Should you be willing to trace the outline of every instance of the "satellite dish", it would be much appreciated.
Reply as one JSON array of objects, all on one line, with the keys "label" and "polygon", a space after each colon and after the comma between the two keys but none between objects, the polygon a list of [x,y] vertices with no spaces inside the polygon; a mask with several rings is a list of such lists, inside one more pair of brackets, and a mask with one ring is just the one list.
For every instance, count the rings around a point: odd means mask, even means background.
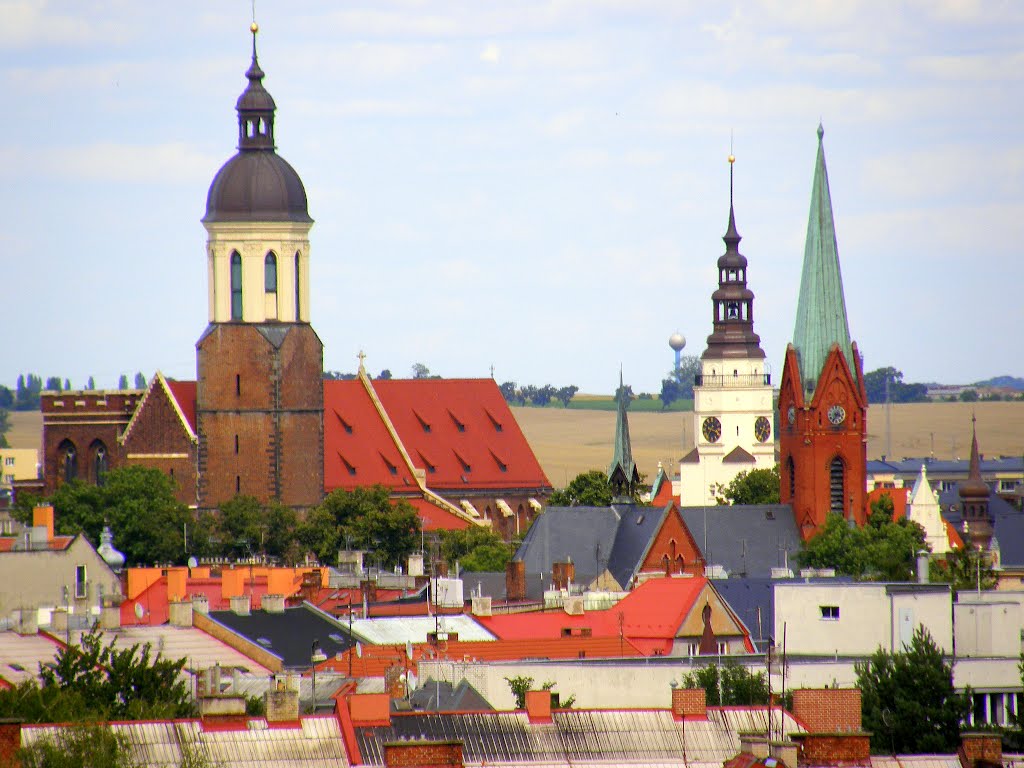
[{"label": "satellite dish", "polygon": [[198,566],[198,562],[195,556],[190,556],[187,561],[187,566],[188,564],[189,569],[194,569]]},{"label": "satellite dish", "polygon": [[140,620],[143,618],[144,612],[143,606],[139,603],[136,603],[134,607],[134,611],[136,618]]}]

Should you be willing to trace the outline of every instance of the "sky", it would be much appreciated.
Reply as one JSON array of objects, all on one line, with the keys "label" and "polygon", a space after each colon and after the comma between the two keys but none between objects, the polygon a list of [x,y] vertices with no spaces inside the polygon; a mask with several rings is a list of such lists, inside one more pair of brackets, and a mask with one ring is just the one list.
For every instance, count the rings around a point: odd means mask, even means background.
[{"label": "sky", "polygon": [[[667,338],[677,330],[688,338],[685,354],[700,354],[711,331],[711,297],[728,214],[730,144],[735,155],[735,205],[757,330],[777,380],[793,327],[820,119],[824,138],[850,327],[868,370],[893,364],[908,381],[970,382],[1000,374],[1023,375],[1024,265],[1024,3],[993,0],[768,0],[732,3],[679,0],[258,0],[259,59],[277,106],[277,149],[305,181],[311,217],[311,311],[328,370],[354,371],[362,349],[370,372],[408,376],[416,362],[443,376],[499,379],[612,392],[621,368],[635,392],[656,391],[674,361]],[[201,224],[209,181],[236,149],[235,101],[246,85],[252,8],[249,0],[97,1],[0,0],[0,240],[4,302],[0,382],[11,387],[21,371],[114,387],[120,373],[195,378],[195,344],[207,323],[205,232]]]}]

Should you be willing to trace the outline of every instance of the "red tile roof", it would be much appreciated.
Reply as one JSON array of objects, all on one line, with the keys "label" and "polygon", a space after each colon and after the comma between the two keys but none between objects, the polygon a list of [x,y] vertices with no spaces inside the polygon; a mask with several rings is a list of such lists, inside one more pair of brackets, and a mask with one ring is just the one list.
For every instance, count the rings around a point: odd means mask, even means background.
[{"label": "red tile roof", "polygon": [[[169,615],[168,578],[164,576],[157,580],[135,598],[124,601],[120,607],[121,621],[124,626],[147,625],[158,625],[168,622]],[[186,582],[187,597],[206,596],[210,611],[230,609],[230,599],[224,596],[222,579],[214,577],[208,578],[188,578]],[[251,595],[251,609],[256,610],[260,609],[262,597],[269,591],[266,577],[256,577],[253,581],[246,580],[244,587],[245,593]],[[140,619],[136,613],[136,604],[140,605],[143,613]]]},{"label": "red tile roof", "polygon": [[[415,668],[420,660],[447,659],[458,661],[512,661],[526,659],[560,659],[634,657],[644,655],[628,640],[622,640],[618,637],[585,637],[573,636],[544,639],[501,639],[494,641],[466,642],[457,641],[443,642],[436,646],[428,644],[416,644],[412,646],[413,653],[412,664]],[[337,657],[328,660],[317,668],[347,673],[350,660],[355,677],[380,677],[393,665],[409,663],[405,646],[363,644],[360,655],[352,649]]]},{"label": "red tile roof", "polygon": [[193,433],[197,434],[196,413],[196,381],[180,381],[167,379],[167,385],[177,403]]},{"label": "red tile roof", "polygon": [[[427,487],[440,491],[465,492],[472,489],[547,489],[551,486],[493,379],[394,379],[375,381],[371,384],[415,467],[424,471]],[[361,381],[325,381],[325,486],[329,489],[380,482],[399,491],[415,484]]]},{"label": "red tile roof", "polygon": [[[57,551],[62,551],[68,547],[74,541],[75,537],[66,535],[56,535],[47,542],[46,550]],[[23,549],[15,550],[15,547],[23,541],[18,537],[0,537],[0,553],[18,551],[32,551]]]},{"label": "red tile roof", "polygon": [[425,530],[460,530],[466,528],[471,524],[467,521],[457,517],[433,503],[423,498],[410,498],[406,500],[417,510]]}]

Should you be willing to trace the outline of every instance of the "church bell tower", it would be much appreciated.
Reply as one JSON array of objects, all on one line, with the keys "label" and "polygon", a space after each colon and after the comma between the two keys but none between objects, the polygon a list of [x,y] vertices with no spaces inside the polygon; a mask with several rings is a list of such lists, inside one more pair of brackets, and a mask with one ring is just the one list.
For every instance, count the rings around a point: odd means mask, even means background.
[{"label": "church bell tower", "polygon": [[701,359],[701,373],[696,378],[694,389],[693,433],[696,445],[680,462],[680,499],[683,506],[715,505],[714,487],[728,484],[739,472],[772,468],[775,462],[773,426],[773,392],[759,336],[754,332],[753,293],[747,286],[747,258],[739,252],[740,236],[736,227],[733,200],[733,167],[735,158],[730,154],[730,205],[727,231],[723,238],[727,249],[717,262],[719,286],[712,295],[713,330]]},{"label": "church bell tower", "polygon": [[219,169],[209,188],[204,224],[207,232],[208,326],[197,343],[197,420],[199,443],[199,508],[209,509],[240,494],[301,509],[318,503],[323,496],[323,426],[322,343],[310,324],[309,277],[309,233],[313,223],[308,213],[305,189],[296,171],[276,152],[274,132],[275,102],[263,85],[264,73],[257,61],[255,22],[251,64],[245,75],[249,83],[235,104],[238,117],[238,152]]}]

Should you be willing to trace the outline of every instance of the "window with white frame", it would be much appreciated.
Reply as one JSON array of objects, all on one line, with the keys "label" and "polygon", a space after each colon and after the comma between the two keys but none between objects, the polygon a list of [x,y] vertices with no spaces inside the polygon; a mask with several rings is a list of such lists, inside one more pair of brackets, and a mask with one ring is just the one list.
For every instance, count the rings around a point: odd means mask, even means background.
[{"label": "window with white frame", "polygon": [[822,620],[830,620],[837,621],[839,618],[839,607],[832,605],[819,605]]},{"label": "window with white frame", "polygon": [[77,565],[75,572],[75,599],[84,599],[87,595],[87,570],[85,565]]}]

